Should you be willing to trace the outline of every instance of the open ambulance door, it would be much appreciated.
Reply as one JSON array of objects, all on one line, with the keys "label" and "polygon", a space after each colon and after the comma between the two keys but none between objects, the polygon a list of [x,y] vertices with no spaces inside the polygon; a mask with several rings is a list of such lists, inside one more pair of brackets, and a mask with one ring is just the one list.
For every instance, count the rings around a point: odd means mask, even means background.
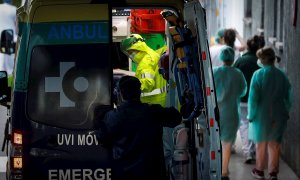
[{"label": "open ambulance door", "polygon": [[[170,52],[170,79],[169,100],[170,104],[181,107],[182,112],[187,122],[185,128],[188,128],[188,150],[189,152],[187,157],[182,157],[181,160],[187,159],[186,175],[182,174],[184,179],[197,179],[201,180],[216,179],[221,179],[221,145],[219,135],[219,113],[217,103],[213,76],[208,43],[206,21],[205,10],[199,1],[189,1],[184,4],[183,15],[183,20],[174,20],[174,16],[167,12],[165,14],[165,18],[168,22],[168,36],[170,40],[169,44]],[[179,158],[176,153],[178,140],[175,136],[175,150],[173,159]],[[181,128],[175,128],[174,135],[180,138]],[[172,176],[176,179],[180,178],[176,172]],[[176,166],[175,162],[172,166]]]}]

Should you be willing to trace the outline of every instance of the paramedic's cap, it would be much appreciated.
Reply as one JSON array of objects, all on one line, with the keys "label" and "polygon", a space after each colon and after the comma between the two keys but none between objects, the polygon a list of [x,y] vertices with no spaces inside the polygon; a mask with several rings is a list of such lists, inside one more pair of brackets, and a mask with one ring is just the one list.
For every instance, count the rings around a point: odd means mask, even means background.
[{"label": "paramedic's cap", "polygon": [[121,93],[124,99],[124,100],[128,100],[139,99],[140,98],[141,90],[141,85],[140,81],[136,77],[130,76],[123,76],[119,81],[119,82],[118,86]]},{"label": "paramedic's cap", "polygon": [[215,37],[215,41],[218,43],[220,43],[220,40],[223,36],[224,38],[225,29],[220,29],[217,33]]},{"label": "paramedic's cap", "polygon": [[120,46],[121,51],[125,52],[126,51],[134,44],[139,41],[140,41],[144,42],[145,40],[138,34],[131,34],[130,36],[125,39],[121,41]]},{"label": "paramedic's cap", "polygon": [[234,61],[235,54],[234,49],[228,46],[224,46],[226,47],[222,48],[220,53],[219,58],[221,61]]}]

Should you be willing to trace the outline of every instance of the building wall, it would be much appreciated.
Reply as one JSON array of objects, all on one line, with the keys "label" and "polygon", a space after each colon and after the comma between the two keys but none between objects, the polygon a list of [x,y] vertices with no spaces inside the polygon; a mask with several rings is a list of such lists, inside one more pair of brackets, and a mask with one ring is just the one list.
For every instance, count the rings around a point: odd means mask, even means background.
[{"label": "building wall", "polygon": [[[216,12],[218,7],[217,8],[218,4],[217,3],[209,1],[210,0],[201,0],[201,1],[203,5],[206,10],[207,29],[207,32],[209,43],[212,44],[214,43],[214,39],[213,38],[220,27],[221,26],[220,24],[219,17],[215,15],[218,13]],[[214,23],[209,23],[211,22],[216,22]]]},{"label": "building wall", "polygon": [[271,39],[269,38],[275,37],[274,31],[275,27],[274,29],[276,19],[275,14],[275,8],[274,8],[277,1],[278,0],[265,0],[264,11],[264,34],[267,39],[265,40],[269,41]]},{"label": "building wall", "polygon": [[225,7],[224,10],[224,26],[227,28],[234,28],[241,34],[243,34],[244,30],[243,24],[244,10],[244,1],[238,0],[223,0],[223,3]]},{"label": "building wall", "polygon": [[285,134],[285,138],[283,142],[283,148],[282,150],[283,158],[291,167],[296,173],[300,178],[300,120],[300,98],[299,94],[300,90],[300,53],[299,49],[300,45],[300,4],[299,0],[298,0],[298,4],[297,23],[296,27],[292,25],[292,14],[291,16],[292,8],[292,1],[284,1],[284,7],[283,28],[284,26],[283,35],[283,54],[282,59],[284,60],[283,63],[286,67],[286,71],[291,82],[293,89],[293,105],[292,110],[290,114],[290,121],[288,122],[287,133]]},{"label": "building wall", "polygon": [[242,36],[244,33],[243,19],[244,17],[244,1],[238,0],[199,0],[202,4],[206,10],[207,28],[208,39],[210,40],[210,45],[213,45],[213,41],[212,43],[213,38],[219,29],[228,28],[235,28]]},{"label": "building wall", "polygon": [[244,14],[243,21],[244,31],[243,36],[245,40],[249,38],[251,36],[252,32],[252,26],[255,26],[253,25],[252,24],[252,0],[245,0],[244,3]]},{"label": "building wall", "polygon": [[[260,1],[252,0],[252,19],[251,28],[252,30],[251,35],[257,34],[257,29],[262,27],[260,23],[263,15],[264,20],[263,25],[264,34],[266,42],[266,45],[271,46],[276,50],[276,54],[281,57],[280,67],[285,71],[292,85],[293,91],[293,105],[291,110],[286,132],[282,144],[282,149],[281,153],[282,157],[298,176],[300,177],[300,123],[300,93],[300,53],[299,49],[300,45],[300,1],[298,0],[297,23],[295,27],[292,23],[292,17],[293,10],[292,5],[294,0],[287,1],[281,0],[262,0]],[[263,5],[262,1],[264,1],[264,14],[261,14]],[[279,46],[282,42],[282,48]]]},{"label": "building wall", "polygon": [[264,25],[264,20],[263,16],[264,8],[264,1],[266,0],[262,0],[258,2],[257,2],[254,0],[252,0],[253,4],[252,2],[252,35],[256,34],[263,33]]}]

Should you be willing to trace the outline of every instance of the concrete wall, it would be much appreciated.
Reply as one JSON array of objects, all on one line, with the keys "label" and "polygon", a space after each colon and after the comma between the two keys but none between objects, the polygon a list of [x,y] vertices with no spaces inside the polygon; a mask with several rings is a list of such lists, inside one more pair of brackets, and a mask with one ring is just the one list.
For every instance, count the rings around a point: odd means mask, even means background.
[{"label": "concrete wall", "polygon": [[224,26],[227,28],[234,28],[242,35],[244,31],[243,23],[244,11],[244,1],[238,0],[226,0],[224,1],[223,1],[225,6],[224,13],[225,18],[224,19]]},{"label": "concrete wall", "polygon": [[[281,57],[280,67],[285,71],[292,85],[293,91],[293,104],[287,128],[282,145],[282,157],[300,178],[300,103],[300,53],[299,49],[300,45],[300,2],[298,0],[297,25],[293,27],[292,20],[292,14],[293,10],[292,5],[294,0],[285,1],[283,0],[259,0],[261,1],[252,0],[252,22],[251,27],[252,31],[251,35],[257,34],[257,28],[259,28],[261,24],[261,19],[262,1],[264,1],[264,22],[263,26],[265,38],[267,45],[274,47],[276,54]],[[282,49],[278,48],[281,41],[283,44]]]},{"label": "concrete wall", "polygon": [[244,17],[244,1],[238,0],[221,0],[223,1],[217,0],[199,0],[203,5],[206,10],[207,26],[207,30],[208,37],[210,41],[210,44],[212,44],[211,38],[214,37],[218,30],[222,28],[235,28],[242,36],[244,33],[243,19]]},{"label": "concrete wall", "polygon": [[263,30],[264,26],[264,22],[262,22],[263,18],[262,19],[263,13],[262,15],[263,11],[263,5],[265,0],[258,1],[258,2],[254,0],[252,0],[252,8],[251,6],[252,12],[252,33],[251,35],[257,34],[259,33],[259,29]]},{"label": "concrete wall", "polygon": [[282,58],[283,60],[283,64],[286,65],[286,71],[291,82],[293,89],[293,106],[292,110],[290,114],[290,120],[288,123],[287,131],[283,143],[283,148],[282,150],[283,158],[297,174],[300,178],[300,95],[300,53],[299,49],[300,45],[300,1],[298,1],[297,23],[296,27],[292,25],[292,0],[290,1],[284,1],[284,5],[283,30],[283,54]]},{"label": "concrete wall", "polygon": [[[203,5],[206,10],[207,29],[208,39],[210,44],[213,44],[213,40],[215,40],[211,38],[216,34],[216,33],[219,28],[220,28],[220,24],[218,19],[219,19],[216,15],[217,3],[212,3],[211,1],[207,0],[202,0]],[[213,22],[215,23],[210,23]]]},{"label": "concrete wall", "polygon": [[245,0],[244,3],[244,12],[243,23],[244,29],[243,27],[244,31],[243,36],[245,39],[245,40],[249,38],[252,34],[252,25],[253,27],[252,22],[252,0]]}]

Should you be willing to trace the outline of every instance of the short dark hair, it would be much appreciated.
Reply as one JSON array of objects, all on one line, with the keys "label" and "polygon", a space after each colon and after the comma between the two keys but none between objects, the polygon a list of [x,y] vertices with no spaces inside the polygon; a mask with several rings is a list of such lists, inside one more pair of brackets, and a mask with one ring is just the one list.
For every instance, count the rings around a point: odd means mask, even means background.
[{"label": "short dark hair", "polygon": [[252,52],[256,53],[256,51],[260,48],[264,47],[265,43],[264,41],[264,37],[262,36],[254,35],[253,37],[247,40],[247,47],[250,52]]},{"label": "short dark hair", "polygon": [[141,85],[140,81],[136,77],[130,76],[124,76],[119,80],[118,84],[118,88],[120,91],[124,100],[128,100],[139,99],[141,94]]},{"label": "short dark hair", "polygon": [[236,36],[236,34],[234,30],[235,29],[226,29],[224,33],[224,40],[226,44],[227,45],[233,48],[234,48],[234,44]]}]

